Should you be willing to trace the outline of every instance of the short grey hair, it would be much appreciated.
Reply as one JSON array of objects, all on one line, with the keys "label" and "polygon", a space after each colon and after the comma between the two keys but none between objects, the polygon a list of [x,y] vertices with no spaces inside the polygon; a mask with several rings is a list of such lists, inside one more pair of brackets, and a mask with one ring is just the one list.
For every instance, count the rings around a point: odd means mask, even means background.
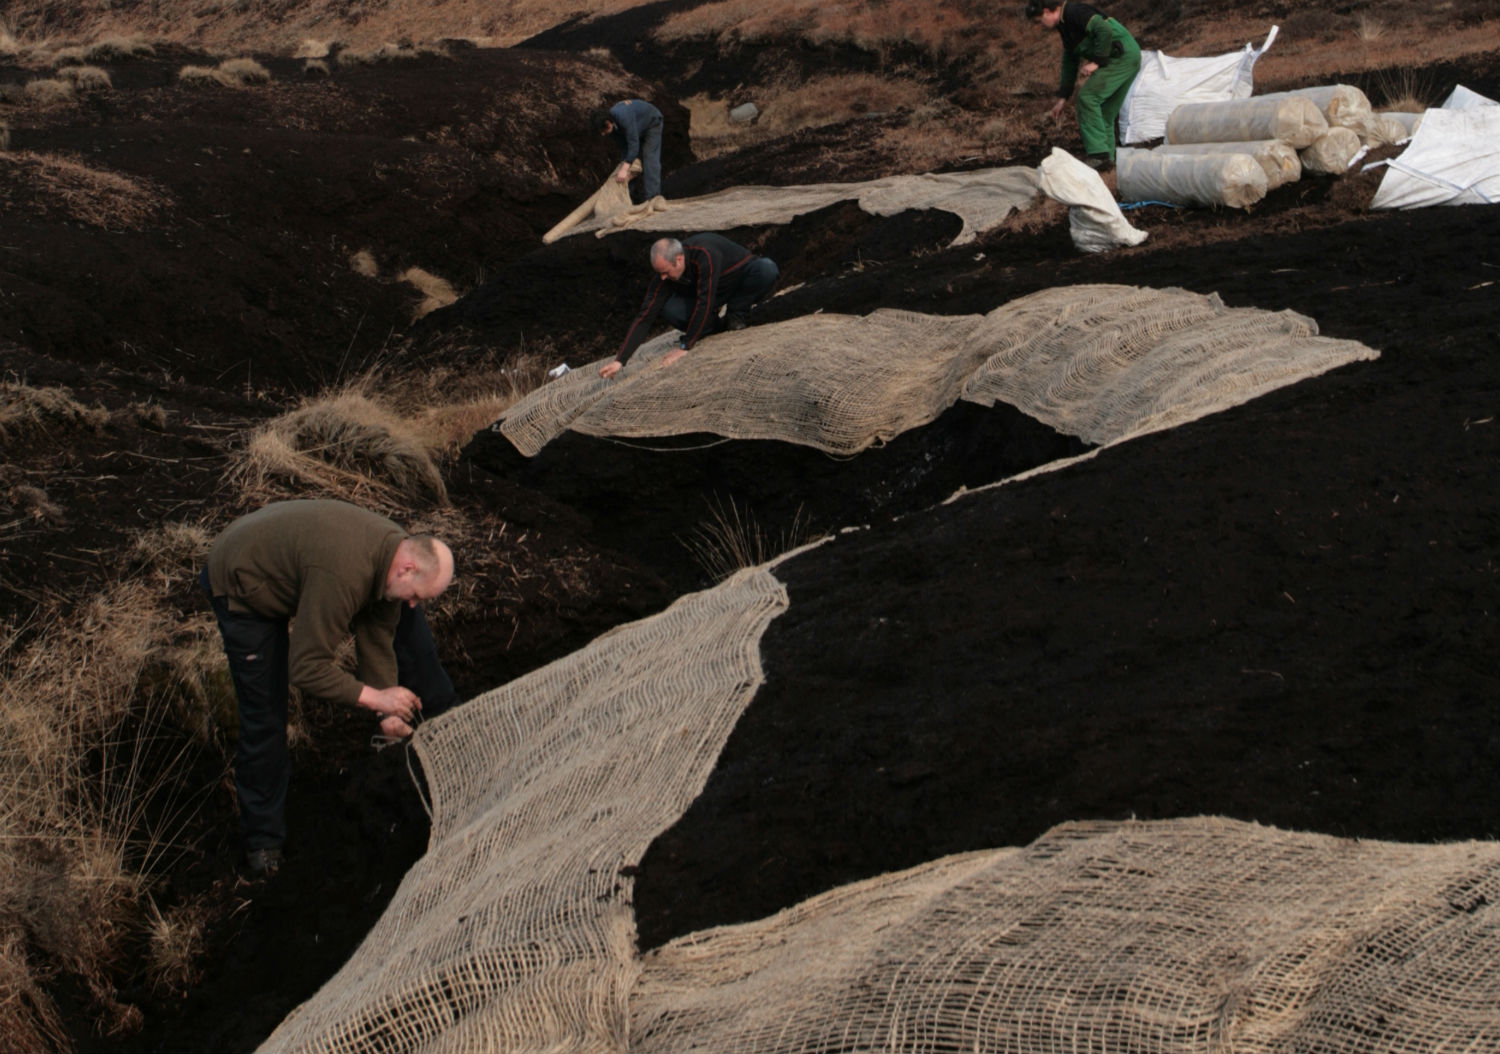
[{"label": "short grey hair", "polygon": [[675,238],[661,238],[651,246],[649,257],[652,261],[660,260],[666,262],[674,261],[676,257],[685,253],[681,241]]}]

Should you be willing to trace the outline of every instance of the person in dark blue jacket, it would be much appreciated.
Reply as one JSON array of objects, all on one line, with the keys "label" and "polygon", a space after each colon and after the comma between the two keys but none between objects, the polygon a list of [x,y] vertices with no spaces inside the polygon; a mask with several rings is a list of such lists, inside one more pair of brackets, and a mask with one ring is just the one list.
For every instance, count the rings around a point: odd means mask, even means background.
[{"label": "person in dark blue jacket", "polygon": [[699,339],[720,329],[720,309],[726,309],[722,327],[733,331],[746,328],[751,308],[768,294],[780,274],[776,264],[717,234],[702,233],[681,239],[663,238],[652,244],[648,257],[655,274],[649,285],[642,307],[630,327],[615,358],[600,368],[600,377],[614,378],[650,333],[658,316],[683,333],[676,348],[663,357],[661,365],[668,366],[679,360]]},{"label": "person in dark blue jacket", "polygon": [[590,126],[595,134],[612,136],[621,148],[621,160],[614,173],[614,180],[623,183],[629,182],[631,163],[639,159],[642,165],[643,201],[650,201],[661,193],[661,153],[663,116],[657,108],[644,100],[632,99],[617,103],[607,111],[595,109],[590,116]]}]

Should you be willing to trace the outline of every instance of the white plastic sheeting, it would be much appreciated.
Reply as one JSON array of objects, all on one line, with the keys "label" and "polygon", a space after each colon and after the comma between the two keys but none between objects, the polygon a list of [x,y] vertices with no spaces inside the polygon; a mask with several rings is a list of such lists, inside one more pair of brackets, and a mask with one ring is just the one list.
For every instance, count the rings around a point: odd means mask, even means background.
[{"label": "white plastic sheeting", "polygon": [[1247,208],[1264,198],[1267,192],[1266,174],[1260,163],[1250,154],[1172,154],[1123,147],[1117,154],[1117,185],[1121,198],[1127,200],[1155,200],[1187,205]]},{"label": "white plastic sheeting", "polygon": [[1241,51],[1201,58],[1178,58],[1153,50],[1143,50],[1141,68],[1119,113],[1119,134],[1121,143],[1139,143],[1163,137],[1169,115],[1180,104],[1248,98],[1253,92],[1253,67],[1258,58],[1271,46],[1280,28],[1273,26],[1259,50],[1247,43]]},{"label": "white plastic sheeting", "polygon": [[1084,252],[1099,252],[1123,246],[1137,245],[1146,240],[1148,234],[1130,225],[1098,173],[1062,149],[1053,147],[1052,154],[1038,165],[1038,185],[1041,192],[1069,207],[1070,231],[1075,247]]},{"label": "white plastic sheeting", "polygon": [[1442,109],[1455,110],[1466,110],[1499,105],[1500,104],[1461,85],[1457,85],[1442,105]]},{"label": "white plastic sheeting", "polygon": [[1500,105],[1481,105],[1463,109],[1441,108],[1428,110],[1406,151],[1388,163],[1388,169],[1370,207],[1388,210],[1443,205],[1500,203]]}]

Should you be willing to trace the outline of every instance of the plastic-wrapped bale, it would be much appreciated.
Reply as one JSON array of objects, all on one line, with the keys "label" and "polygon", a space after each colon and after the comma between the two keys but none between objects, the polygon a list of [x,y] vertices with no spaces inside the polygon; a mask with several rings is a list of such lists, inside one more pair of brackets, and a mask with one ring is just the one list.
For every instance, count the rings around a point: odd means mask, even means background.
[{"label": "plastic-wrapped bale", "polygon": [[1369,131],[1361,135],[1362,144],[1372,147],[1398,144],[1409,139],[1411,134],[1403,122],[1385,114],[1374,114]]},{"label": "plastic-wrapped bale", "polygon": [[1254,157],[1265,171],[1268,191],[1297,180],[1301,177],[1301,162],[1297,151],[1282,141],[1273,139],[1253,142],[1165,144],[1155,149],[1160,154],[1244,154]]},{"label": "plastic-wrapped bale", "polygon": [[1309,98],[1293,96],[1283,99],[1273,99],[1265,97],[1183,105],[1174,110],[1167,123],[1166,142],[1171,144],[1256,141],[1270,139],[1280,140],[1299,150],[1309,145],[1328,130],[1328,123],[1319,107]]},{"label": "plastic-wrapped bale", "polygon": [[1298,153],[1305,171],[1329,174],[1341,174],[1346,171],[1363,146],[1359,136],[1350,128],[1332,128],[1312,144]]},{"label": "plastic-wrapped bale", "polygon": [[1247,208],[1263,199],[1267,192],[1266,171],[1252,155],[1239,153],[1172,154],[1155,151],[1124,148],[1117,153],[1117,186],[1120,199],[1129,201],[1155,200],[1184,205]]},{"label": "plastic-wrapped bale", "polygon": [[1358,88],[1351,85],[1336,84],[1296,89],[1288,92],[1270,93],[1258,96],[1262,99],[1282,99],[1296,97],[1311,99],[1320,110],[1331,127],[1350,127],[1357,131],[1363,123],[1361,116],[1373,114],[1373,108],[1366,94]]},{"label": "plastic-wrapped bale", "polygon": [[1384,111],[1377,116],[1382,119],[1399,122],[1405,130],[1405,137],[1414,136],[1424,117],[1426,112],[1416,112]]}]

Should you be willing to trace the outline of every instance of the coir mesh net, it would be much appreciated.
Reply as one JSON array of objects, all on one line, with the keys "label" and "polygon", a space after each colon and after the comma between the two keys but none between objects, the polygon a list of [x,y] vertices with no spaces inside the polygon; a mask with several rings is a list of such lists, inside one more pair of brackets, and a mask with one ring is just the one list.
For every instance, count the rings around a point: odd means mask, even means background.
[{"label": "coir mesh net", "polygon": [[508,411],[496,426],[524,455],[534,456],[566,429],[593,436],[646,437],[711,433],[734,439],[777,439],[847,456],[930,422],[960,398],[988,406],[1001,400],[1062,432],[1099,445],[1192,420],[1352,361],[1375,358],[1377,353],[1359,342],[1318,337],[1316,322],[1297,313],[1227,308],[1216,295],[1109,285],[1046,289],[981,315],[939,316],[883,309],[864,317],[822,314],[711,336],[669,369],[659,363],[674,338],[669,333],[644,344],[618,378],[601,380],[594,365],[577,369],[535,391]]},{"label": "coir mesh net", "polygon": [[684,599],[659,616],[612,631],[575,655],[461,707],[419,730],[419,749],[433,794],[432,846],[403,882],[382,920],[343,970],[267,1039],[265,1051],[703,1051],[790,1052],[898,1051],[1134,1054],[1498,1050],[1500,1037],[1500,845],[1489,841],[1421,846],[1301,834],[1216,818],[1061,824],[1029,846],[964,854],[834,890],[764,920],[687,935],[643,957],[635,952],[631,870],[654,836],[677,820],[701,788],[736,720],[761,681],[756,642],[788,601],[771,564]]},{"label": "coir mesh net", "polygon": [[600,236],[625,228],[668,232],[725,230],[742,226],[790,223],[795,217],[846,200],[855,200],[861,209],[873,215],[890,216],[908,210],[938,209],[958,215],[963,225],[951,244],[966,244],[1004,220],[1013,211],[1025,210],[1035,199],[1038,187],[1036,169],[1019,166],[968,172],[893,176],[866,182],[813,184],[782,187],[743,186],[699,197],[667,200],[659,197],[636,207],[623,202],[613,214],[589,216],[564,233],[592,232]]}]

